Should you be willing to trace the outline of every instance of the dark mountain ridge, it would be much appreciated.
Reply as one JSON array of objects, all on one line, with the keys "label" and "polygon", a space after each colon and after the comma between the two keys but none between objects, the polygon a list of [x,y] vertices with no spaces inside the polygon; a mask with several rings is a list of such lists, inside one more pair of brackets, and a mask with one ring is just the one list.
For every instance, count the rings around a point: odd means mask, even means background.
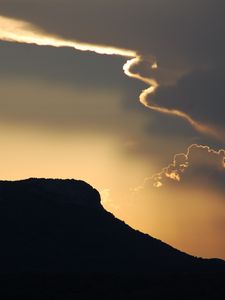
[{"label": "dark mountain ridge", "polygon": [[83,181],[51,179],[32,179],[17,181],[0,181],[0,213],[1,237],[0,260],[1,264],[0,271],[73,271],[138,271],[142,272],[157,271],[186,270],[202,268],[219,268],[223,261],[205,260],[193,257],[175,249],[160,241],[131,228],[123,222],[117,219],[102,207],[99,192]]},{"label": "dark mountain ridge", "polygon": [[[38,299],[43,298],[37,291],[37,284],[45,282],[46,286],[53,285],[52,289],[54,297],[44,299],[67,299],[68,284],[76,297],[68,299],[93,299],[93,289],[102,290],[102,281],[105,285],[105,292],[117,293],[124,282],[128,285],[139,282],[143,290],[143,282],[148,282],[144,288],[147,294],[155,289],[167,287],[171,289],[168,282],[174,281],[181,286],[188,281],[188,286],[194,284],[196,278],[203,277],[202,282],[209,281],[218,284],[218,280],[225,274],[225,264],[223,260],[197,258],[182,252],[148,235],[133,229],[104,209],[101,204],[99,192],[83,181],[52,179],[31,179],[16,181],[0,181],[0,237],[1,241],[0,252],[0,287],[5,288],[5,283],[15,286],[19,289],[28,282],[32,282],[30,290],[32,294],[34,289]],[[63,297],[56,296],[58,287],[63,285]],[[92,286],[92,292],[87,292],[84,286],[84,282]],[[87,297],[77,298],[77,289]],[[120,299],[119,297],[106,298],[104,293],[103,299]],[[130,295],[121,298],[135,299]],[[137,299],[147,299],[141,298],[137,295]],[[198,279],[196,285],[200,284]],[[74,292],[74,283],[76,287]]]}]

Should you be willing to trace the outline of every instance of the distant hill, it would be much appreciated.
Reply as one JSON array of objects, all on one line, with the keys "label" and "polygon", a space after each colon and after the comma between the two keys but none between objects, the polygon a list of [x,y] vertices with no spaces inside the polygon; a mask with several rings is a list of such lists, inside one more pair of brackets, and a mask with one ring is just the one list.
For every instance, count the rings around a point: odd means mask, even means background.
[{"label": "distant hill", "polygon": [[115,274],[128,278],[137,275],[158,278],[175,276],[193,274],[193,278],[199,274],[211,274],[219,274],[225,271],[224,261],[215,259],[211,260],[198,258],[186,254],[150,236],[135,230],[116,218],[101,206],[99,192],[83,181],[51,179],[28,179],[20,181],[0,181],[0,283],[7,282],[20,282],[21,278],[26,278],[27,274],[32,274],[36,281],[44,278],[39,274],[44,274],[45,279],[57,274],[64,274],[60,281],[61,282],[71,274],[81,274],[86,278],[103,278],[107,278]]}]

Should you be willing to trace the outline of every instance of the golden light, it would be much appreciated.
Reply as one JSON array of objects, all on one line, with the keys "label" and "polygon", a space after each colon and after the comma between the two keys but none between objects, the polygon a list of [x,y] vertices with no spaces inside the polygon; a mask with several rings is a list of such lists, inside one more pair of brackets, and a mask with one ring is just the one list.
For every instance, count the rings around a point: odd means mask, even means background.
[{"label": "golden light", "polygon": [[50,35],[33,26],[33,25],[27,22],[6,17],[0,15],[0,40],[12,42],[17,42],[21,43],[34,44],[42,46],[65,47],[70,47],[82,51],[90,51],[101,54],[112,55],[118,55],[126,57],[132,57],[137,55],[134,51],[105,46],[93,45],[88,44],[75,41],[71,40],[66,40],[56,36]]}]

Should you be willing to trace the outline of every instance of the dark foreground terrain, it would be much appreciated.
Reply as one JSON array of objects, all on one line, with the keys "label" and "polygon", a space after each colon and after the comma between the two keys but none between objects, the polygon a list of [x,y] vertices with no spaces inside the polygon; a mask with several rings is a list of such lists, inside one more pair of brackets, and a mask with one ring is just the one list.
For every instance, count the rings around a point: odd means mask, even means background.
[{"label": "dark foreground terrain", "polygon": [[44,299],[66,299],[81,299],[89,300],[94,299],[117,300],[176,299],[188,300],[192,299],[196,300],[207,299],[225,299],[225,273],[197,274],[172,274],[168,275],[138,274],[91,273],[81,274],[71,273],[55,274],[45,274],[14,274],[2,276],[0,280],[1,284],[1,290],[0,295],[1,299],[33,299],[37,300]]},{"label": "dark foreground terrain", "polygon": [[101,206],[99,193],[85,182],[72,180],[32,179],[14,182],[0,181],[0,299],[167,299],[225,299],[225,262],[216,259],[208,260],[194,257],[179,251],[160,241],[131,228],[108,212]]}]

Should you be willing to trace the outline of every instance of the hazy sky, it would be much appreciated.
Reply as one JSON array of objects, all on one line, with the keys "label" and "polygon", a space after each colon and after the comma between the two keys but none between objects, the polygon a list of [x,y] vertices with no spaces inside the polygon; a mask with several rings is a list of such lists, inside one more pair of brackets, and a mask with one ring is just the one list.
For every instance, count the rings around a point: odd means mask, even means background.
[{"label": "hazy sky", "polygon": [[132,226],[194,255],[225,258],[225,149],[225,101],[224,97],[225,75],[225,0],[48,0],[0,0],[0,119],[1,161],[0,178],[5,179],[17,179],[31,177],[50,177],[83,179],[97,188],[101,193],[104,206]]}]

